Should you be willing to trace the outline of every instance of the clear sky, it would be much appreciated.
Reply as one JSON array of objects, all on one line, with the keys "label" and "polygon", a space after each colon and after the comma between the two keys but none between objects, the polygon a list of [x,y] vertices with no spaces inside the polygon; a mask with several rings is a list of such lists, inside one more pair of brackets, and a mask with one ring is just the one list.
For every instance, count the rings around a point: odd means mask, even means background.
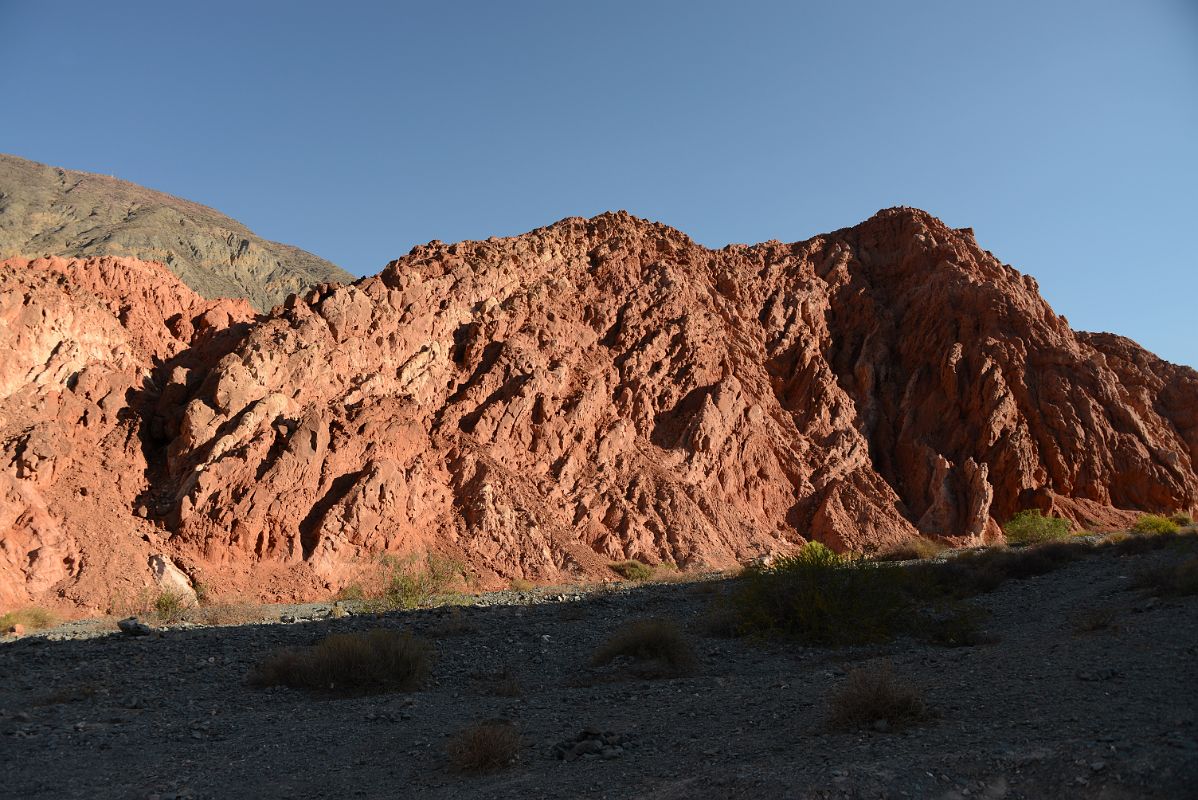
[{"label": "clear sky", "polygon": [[974,226],[981,245],[1039,280],[1046,298],[1078,328],[1121,332],[1172,361],[1198,366],[1198,8],[1196,0],[980,2],[570,2],[85,2],[0,0],[0,150],[55,165],[109,174],[214,206],[267,237],[302,246],[359,274],[373,272],[417,243],[514,234],[567,217],[620,208],[676,226],[703,244],[799,239],[855,223],[886,206],[922,207],[954,226]]}]

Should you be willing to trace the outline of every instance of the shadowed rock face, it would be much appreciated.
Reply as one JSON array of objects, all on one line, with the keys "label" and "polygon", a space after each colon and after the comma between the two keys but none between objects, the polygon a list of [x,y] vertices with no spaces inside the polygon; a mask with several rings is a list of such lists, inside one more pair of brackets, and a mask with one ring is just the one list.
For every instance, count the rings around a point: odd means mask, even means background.
[{"label": "shadowed rock face", "polygon": [[261,239],[240,223],[204,206],[110,177],[51,167],[0,153],[0,258],[52,256],[81,257],[102,255],[125,256],[162,262],[197,293],[209,298],[246,298],[259,309],[269,309],[289,295],[321,282],[354,280],[345,270],[298,248]]},{"label": "shadowed rock face", "polygon": [[376,553],[437,551],[466,561],[483,585],[515,577],[553,579],[605,575],[608,561],[631,557],[689,567],[724,566],[816,539],[841,549],[870,550],[922,533],[967,542],[999,537],[998,522],[1032,505],[1089,525],[1125,524],[1135,511],[1198,507],[1198,373],[1160,361],[1127,340],[1103,334],[1077,334],[1040,299],[1034,282],[979,248],[968,230],[952,230],[922,211],[885,210],[863,224],[803,242],[707,250],[673,229],[619,213],[564,221],[514,238],[421,247],[355,286],[319,286],[253,323],[233,316],[152,369],[152,387],[130,401],[126,435],[140,441],[141,497],[174,559],[207,583],[276,598],[335,588]]}]

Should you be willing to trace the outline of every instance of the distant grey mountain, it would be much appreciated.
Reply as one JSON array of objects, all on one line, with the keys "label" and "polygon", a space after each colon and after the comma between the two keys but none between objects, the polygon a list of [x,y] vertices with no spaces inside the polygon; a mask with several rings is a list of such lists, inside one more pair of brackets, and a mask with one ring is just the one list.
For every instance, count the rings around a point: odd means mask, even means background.
[{"label": "distant grey mountain", "polygon": [[332,263],[293,246],[262,239],[240,223],[208,207],[115,178],[53,167],[0,153],[0,257],[54,255],[76,257],[103,255],[126,256],[163,262],[190,287],[206,297],[244,297],[261,310],[268,310],[291,294],[321,282],[349,282],[355,278]]}]

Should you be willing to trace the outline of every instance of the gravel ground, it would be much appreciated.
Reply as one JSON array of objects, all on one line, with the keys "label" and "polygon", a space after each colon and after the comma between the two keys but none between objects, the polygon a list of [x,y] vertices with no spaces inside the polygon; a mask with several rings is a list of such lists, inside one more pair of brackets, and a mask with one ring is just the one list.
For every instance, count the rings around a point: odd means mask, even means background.
[{"label": "gravel ground", "polygon": [[[328,613],[329,606],[269,608],[267,614],[299,618],[295,623],[173,629],[150,637],[129,637],[93,621],[0,645],[0,744],[3,754],[0,796],[7,798],[237,798],[241,797],[600,798],[1198,798],[1198,597],[1159,600],[1128,589],[1135,570],[1179,555],[1166,550],[1135,556],[1094,555],[1045,576],[1013,582],[973,601],[993,613],[985,625],[994,643],[951,650],[905,639],[881,646],[831,649],[707,637],[698,622],[724,583],[650,585],[613,592],[489,596],[481,606],[305,621]],[[335,699],[290,689],[251,689],[244,681],[250,666],[273,647],[311,644],[329,633],[379,627],[407,630],[428,637],[438,654],[430,682],[418,692]],[[921,689],[934,717],[918,726],[887,732],[832,733],[824,729],[829,697],[851,669],[880,661]],[[673,617],[688,631],[699,657],[699,668],[687,678],[644,680],[620,664],[588,667],[590,653],[621,621],[648,616]],[[444,749],[449,736],[475,721],[508,719],[519,728],[524,743],[516,764],[493,774],[464,774],[452,770]],[[555,757],[554,746],[590,727],[622,736],[622,752],[567,761]],[[1077,615],[1109,608],[1112,628],[1079,632]],[[520,683],[519,696],[500,696],[493,687],[505,672]]]}]

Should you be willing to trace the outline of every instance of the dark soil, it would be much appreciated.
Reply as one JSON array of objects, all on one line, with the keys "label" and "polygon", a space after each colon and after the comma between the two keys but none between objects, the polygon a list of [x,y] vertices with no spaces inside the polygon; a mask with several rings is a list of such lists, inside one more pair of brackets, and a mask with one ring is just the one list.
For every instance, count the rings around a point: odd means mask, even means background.
[{"label": "dark soil", "polygon": [[[728,585],[676,583],[577,595],[550,591],[481,599],[491,605],[279,624],[171,629],[150,637],[128,637],[91,622],[0,645],[0,736],[4,769],[0,795],[15,798],[229,798],[234,797],[625,798],[1198,798],[1198,597],[1155,598],[1132,588],[1137,570],[1179,559],[1185,552],[1174,548],[1126,556],[1108,550],[1027,580],[1014,580],[971,602],[987,610],[986,644],[952,649],[906,639],[870,647],[820,648],[704,636],[702,616]],[[252,665],[274,648],[311,645],[328,634],[378,628],[405,630],[430,639],[437,654],[430,678],[418,692],[349,696],[282,688],[256,689],[246,683]],[[881,661],[922,693],[927,717],[910,726],[869,725],[846,733],[828,728],[829,699],[851,670]],[[593,651],[622,623],[642,617],[672,618],[687,632],[698,662],[681,677],[662,676],[625,657],[591,667]],[[515,725],[523,743],[513,765],[488,772],[458,772],[445,749],[452,737],[474,723]],[[283,609],[287,617],[322,616],[325,606]]]}]

